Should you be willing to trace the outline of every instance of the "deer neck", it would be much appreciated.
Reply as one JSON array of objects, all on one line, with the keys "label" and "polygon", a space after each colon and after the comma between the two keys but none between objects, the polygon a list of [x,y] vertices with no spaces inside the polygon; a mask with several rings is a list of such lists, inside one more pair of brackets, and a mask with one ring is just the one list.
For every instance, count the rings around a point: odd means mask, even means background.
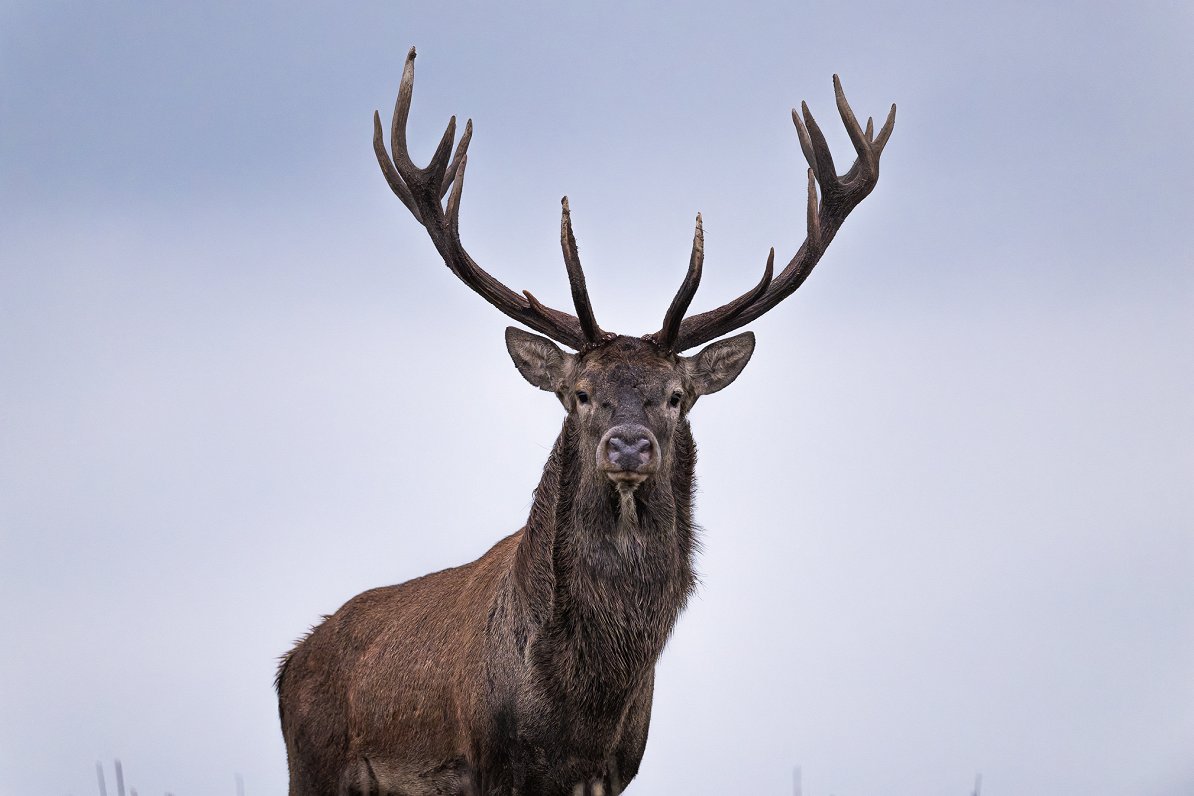
[{"label": "deer neck", "polygon": [[514,574],[525,599],[532,639],[529,659],[562,688],[599,700],[636,688],[649,676],[694,585],[691,511],[695,450],[686,421],[679,426],[671,453],[656,476],[632,492],[619,492],[582,459],[575,427],[567,420],[539,483]]}]

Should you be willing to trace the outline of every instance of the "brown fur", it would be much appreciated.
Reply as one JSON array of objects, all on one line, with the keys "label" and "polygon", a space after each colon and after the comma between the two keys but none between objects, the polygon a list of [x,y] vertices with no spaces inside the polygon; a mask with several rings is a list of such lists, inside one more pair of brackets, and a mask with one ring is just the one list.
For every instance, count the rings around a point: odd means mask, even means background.
[{"label": "brown fur", "polygon": [[[339,793],[383,794],[534,794],[617,793],[636,775],[648,732],[655,664],[694,585],[692,499],[695,451],[686,414],[698,395],[716,390],[737,376],[754,346],[748,335],[717,343],[691,359],[663,352],[651,343],[624,337],[582,355],[566,355],[545,339],[514,330],[508,333],[512,356],[528,380],[557,394],[569,411],[541,478],[527,524],[472,563],[358,595],[313,630],[283,660],[277,679],[281,719],[290,765],[292,796]],[[635,488],[612,480],[599,470],[595,450],[608,427],[629,421],[649,428],[659,442],[659,469]],[[581,389],[589,395],[582,406],[575,393]]]}]

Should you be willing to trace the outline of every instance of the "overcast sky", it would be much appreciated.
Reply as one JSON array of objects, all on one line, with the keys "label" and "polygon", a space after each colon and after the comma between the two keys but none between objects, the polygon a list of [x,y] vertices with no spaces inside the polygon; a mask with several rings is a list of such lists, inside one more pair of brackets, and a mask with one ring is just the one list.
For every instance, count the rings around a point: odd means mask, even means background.
[{"label": "overcast sky", "polygon": [[0,794],[96,794],[95,761],[121,759],[140,794],[233,794],[239,772],[249,796],[285,792],[285,759],[271,683],[276,658],[313,623],[358,592],[471,560],[520,525],[563,414],[554,399],[525,385],[503,350],[504,317],[456,281],[380,176],[370,146],[372,111],[391,108],[407,47],[420,47],[410,143],[425,161],[451,113],[475,119],[461,229],[473,257],[512,287],[565,307],[569,298],[557,241],[559,198],[567,193],[601,325],[633,335],[656,329],[687,262],[694,213],[706,219],[706,278],[694,308],[706,309],[753,285],[773,244],[784,261],[803,240],[804,169],[788,109],[807,99],[845,169],[852,151],[834,111],[831,75],[838,72],[860,118],[900,107],[877,191],[858,208],[802,290],[753,326],[759,349],[738,383],[696,406],[702,583],[660,663],[651,738],[634,794],[788,794],[798,765],[807,796],[964,796],[981,771],[984,794],[1194,794],[1194,232],[1189,194],[1194,181],[1194,12],[1190,3],[909,3],[637,4],[329,4],[0,4],[0,660]]}]

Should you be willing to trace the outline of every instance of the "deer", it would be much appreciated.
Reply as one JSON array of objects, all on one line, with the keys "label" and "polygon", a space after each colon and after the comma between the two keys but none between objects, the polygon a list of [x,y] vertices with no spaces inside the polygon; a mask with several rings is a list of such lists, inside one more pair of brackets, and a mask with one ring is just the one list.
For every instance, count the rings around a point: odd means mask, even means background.
[{"label": "deer", "polygon": [[604,796],[621,793],[640,770],[651,716],[655,666],[695,585],[693,499],[696,452],[688,416],[700,397],[721,391],[738,377],[755,351],[752,331],[724,337],[771,310],[804,283],[847,217],[876,186],[881,155],[895,124],[895,104],[876,135],[872,118],[860,127],[835,75],[836,105],[857,156],[847,173],[838,175],[826,139],[805,103],[791,115],[808,168],[806,238],[786,267],[775,274],[773,247],[755,287],[714,310],[686,315],[702,276],[705,238],[699,213],[686,275],[655,332],[634,337],[605,331],[594,318],[566,198],[562,199],[561,246],[576,315],[548,307],[528,292],[516,293],[479,266],[461,244],[459,215],[472,123],[469,119],[458,144],[453,116],[427,167],[416,167],[408,150],[406,128],[412,100],[415,52],[406,56],[386,150],[379,113],[374,114],[373,150],[389,187],[427,234],[450,271],[501,312],[538,335],[511,325],[504,339],[516,369],[531,385],[556,396],[566,415],[536,488],[526,524],[470,563],[361,593],[313,628],[281,660],[275,683],[293,796],[337,794],[528,794]]}]

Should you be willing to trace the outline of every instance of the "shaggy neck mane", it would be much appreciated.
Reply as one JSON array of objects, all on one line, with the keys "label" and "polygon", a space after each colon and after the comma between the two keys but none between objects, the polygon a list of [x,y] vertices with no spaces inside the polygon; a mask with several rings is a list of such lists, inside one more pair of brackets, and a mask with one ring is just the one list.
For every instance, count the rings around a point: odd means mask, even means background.
[{"label": "shaggy neck mane", "polygon": [[530,658],[548,682],[555,683],[592,709],[611,708],[650,675],[695,582],[691,561],[695,544],[691,515],[695,450],[687,420],[681,420],[658,473],[634,491],[621,492],[582,457],[575,420],[568,417],[545,466],[515,563],[513,583],[526,625]]}]

